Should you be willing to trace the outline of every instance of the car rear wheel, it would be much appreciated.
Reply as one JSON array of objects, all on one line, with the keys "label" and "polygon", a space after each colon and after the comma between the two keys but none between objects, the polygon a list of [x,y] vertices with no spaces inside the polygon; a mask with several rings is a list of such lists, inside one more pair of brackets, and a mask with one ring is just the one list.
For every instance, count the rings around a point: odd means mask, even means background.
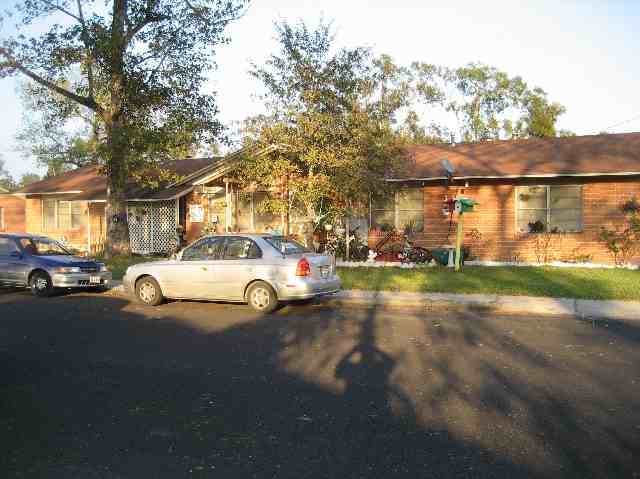
[{"label": "car rear wheel", "polygon": [[271,286],[262,281],[257,281],[250,286],[247,292],[247,300],[249,305],[256,311],[263,313],[271,313],[278,307],[278,301],[275,292]]},{"label": "car rear wheel", "polygon": [[38,271],[31,275],[29,285],[32,294],[38,297],[48,297],[52,295],[54,291],[52,281],[50,277],[47,273]]},{"label": "car rear wheel", "polygon": [[149,276],[150,277],[144,277],[136,282],[136,299],[143,304],[153,306],[159,305],[164,299],[161,289],[156,280]]}]

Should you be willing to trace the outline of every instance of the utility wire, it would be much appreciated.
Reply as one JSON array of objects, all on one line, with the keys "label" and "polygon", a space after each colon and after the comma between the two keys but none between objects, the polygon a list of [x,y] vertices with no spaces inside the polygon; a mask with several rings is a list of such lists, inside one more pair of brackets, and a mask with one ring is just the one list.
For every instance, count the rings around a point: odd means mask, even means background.
[{"label": "utility wire", "polygon": [[612,125],[608,127],[601,130],[602,131],[606,131],[610,129],[615,127],[620,126],[633,121],[637,119],[640,119],[640,114],[637,115],[631,118],[618,123]]}]

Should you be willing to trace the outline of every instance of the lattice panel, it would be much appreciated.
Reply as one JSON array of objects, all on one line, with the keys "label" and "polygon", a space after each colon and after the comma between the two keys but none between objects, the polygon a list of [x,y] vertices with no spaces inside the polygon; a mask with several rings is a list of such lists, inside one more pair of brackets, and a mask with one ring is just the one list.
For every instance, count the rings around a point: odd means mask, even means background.
[{"label": "lattice panel", "polygon": [[141,254],[168,253],[175,251],[177,245],[176,230],[176,206],[175,201],[162,201],[160,202],[137,202],[128,204],[128,217],[131,249],[133,253]]}]

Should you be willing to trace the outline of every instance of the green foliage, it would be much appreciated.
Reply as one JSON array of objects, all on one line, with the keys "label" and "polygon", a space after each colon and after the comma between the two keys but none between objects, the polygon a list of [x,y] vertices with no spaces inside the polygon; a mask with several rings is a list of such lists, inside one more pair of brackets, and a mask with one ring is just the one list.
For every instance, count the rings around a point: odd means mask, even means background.
[{"label": "green foliage", "polygon": [[549,102],[546,92],[539,88],[530,88],[520,76],[511,77],[506,73],[488,65],[472,63],[460,68],[447,68],[419,62],[414,62],[411,67],[412,78],[411,89],[418,102],[431,108],[440,108],[454,116],[459,126],[458,132],[449,131],[441,126],[430,125],[431,135],[415,126],[417,122],[415,116],[407,115],[405,130],[410,131],[410,137],[416,141],[428,143],[436,139],[440,141],[450,141],[453,135],[463,141],[481,141],[485,140],[539,137],[552,137],[560,134],[569,135],[571,132],[558,132],[555,127],[558,117],[566,111],[562,105]]},{"label": "green foliage", "polygon": [[629,263],[640,251],[640,202],[634,197],[621,205],[620,209],[625,216],[626,222],[625,226],[617,226],[614,228],[608,228],[602,227],[600,231],[600,240],[604,242],[616,265],[623,266]]},{"label": "green foliage", "polygon": [[215,65],[213,61],[214,47],[229,40],[224,34],[226,26],[241,14],[245,0],[208,0],[177,2],[170,0],[110,0],[106,2],[59,0],[23,0],[11,13],[17,22],[18,34],[0,41],[0,77],[21,73],[47,92],[39,97],[36,109],[57,120],[55,127],[89,112],[88,123],[93,131],[79,143],[64,142],[51,152],[47,146],[43,153],[63,154],[65,158],[80,153],[81,158],[97,157],[102,159],[109,186],[107,205],[107,250],[113,253],[127,252],[129,248],[125,211],[124,187],[133,172],[159,166],[174,152],[204,142],[211,142],[221,135],[222,126],[218,120],[215,96],[201,92],[208,73]]},{"label": "green foliage", "polygon": [[9,191],[16,187],[15,181],[10,174],[5,168],[4,164],[4,160],[0,156],[0,188]]},{"label": "green foliage", "polygon": [[280,189],[281,195],[272,200],[271,211],[289,211],[297,204],[302,205],[305,215],[318,224],[321,217],[367,208],[369,191],[385,189],[384,175],[397,168],[402,142],[393,128],[396,112],[406,103],[404,71],[393,64],[388,57],[373,58],[368,50],[362,48],[333,50],[330,25],[321,23],[312,31],[303,23],[292,25],[285,22],[275,25],[281,50],[269,58],[265,65],[253,67],[252,74],[262,82],[265,92],[263,98],[268,106],[268,114],[250,119],[245,127],[246,143],[260,146],[279,145],[277,149],[263,156],[247,158],[238,172],[246,184],[254,184],[264,188]]}]

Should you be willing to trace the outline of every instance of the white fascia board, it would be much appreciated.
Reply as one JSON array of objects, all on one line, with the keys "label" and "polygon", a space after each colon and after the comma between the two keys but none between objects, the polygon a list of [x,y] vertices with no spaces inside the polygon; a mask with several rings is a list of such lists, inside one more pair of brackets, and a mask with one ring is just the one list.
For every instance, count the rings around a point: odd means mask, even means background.
[{"label": "white fascia board", "polygon": [[[450,179],[452,180],[486,179],[510,179],[533,178],[553,178],[576,177],[599,177],[636,176],[640,176],[640,172],[618,172],[616,173],[599,173],[559,174],[543,174],[521,175],[497,175],[475,176],[455,176]],[[391,178],[384,180],[390,182],[419,181],[433,181],[446,180],[447,176],[441,176],[439,177],[413,178]]]}]

